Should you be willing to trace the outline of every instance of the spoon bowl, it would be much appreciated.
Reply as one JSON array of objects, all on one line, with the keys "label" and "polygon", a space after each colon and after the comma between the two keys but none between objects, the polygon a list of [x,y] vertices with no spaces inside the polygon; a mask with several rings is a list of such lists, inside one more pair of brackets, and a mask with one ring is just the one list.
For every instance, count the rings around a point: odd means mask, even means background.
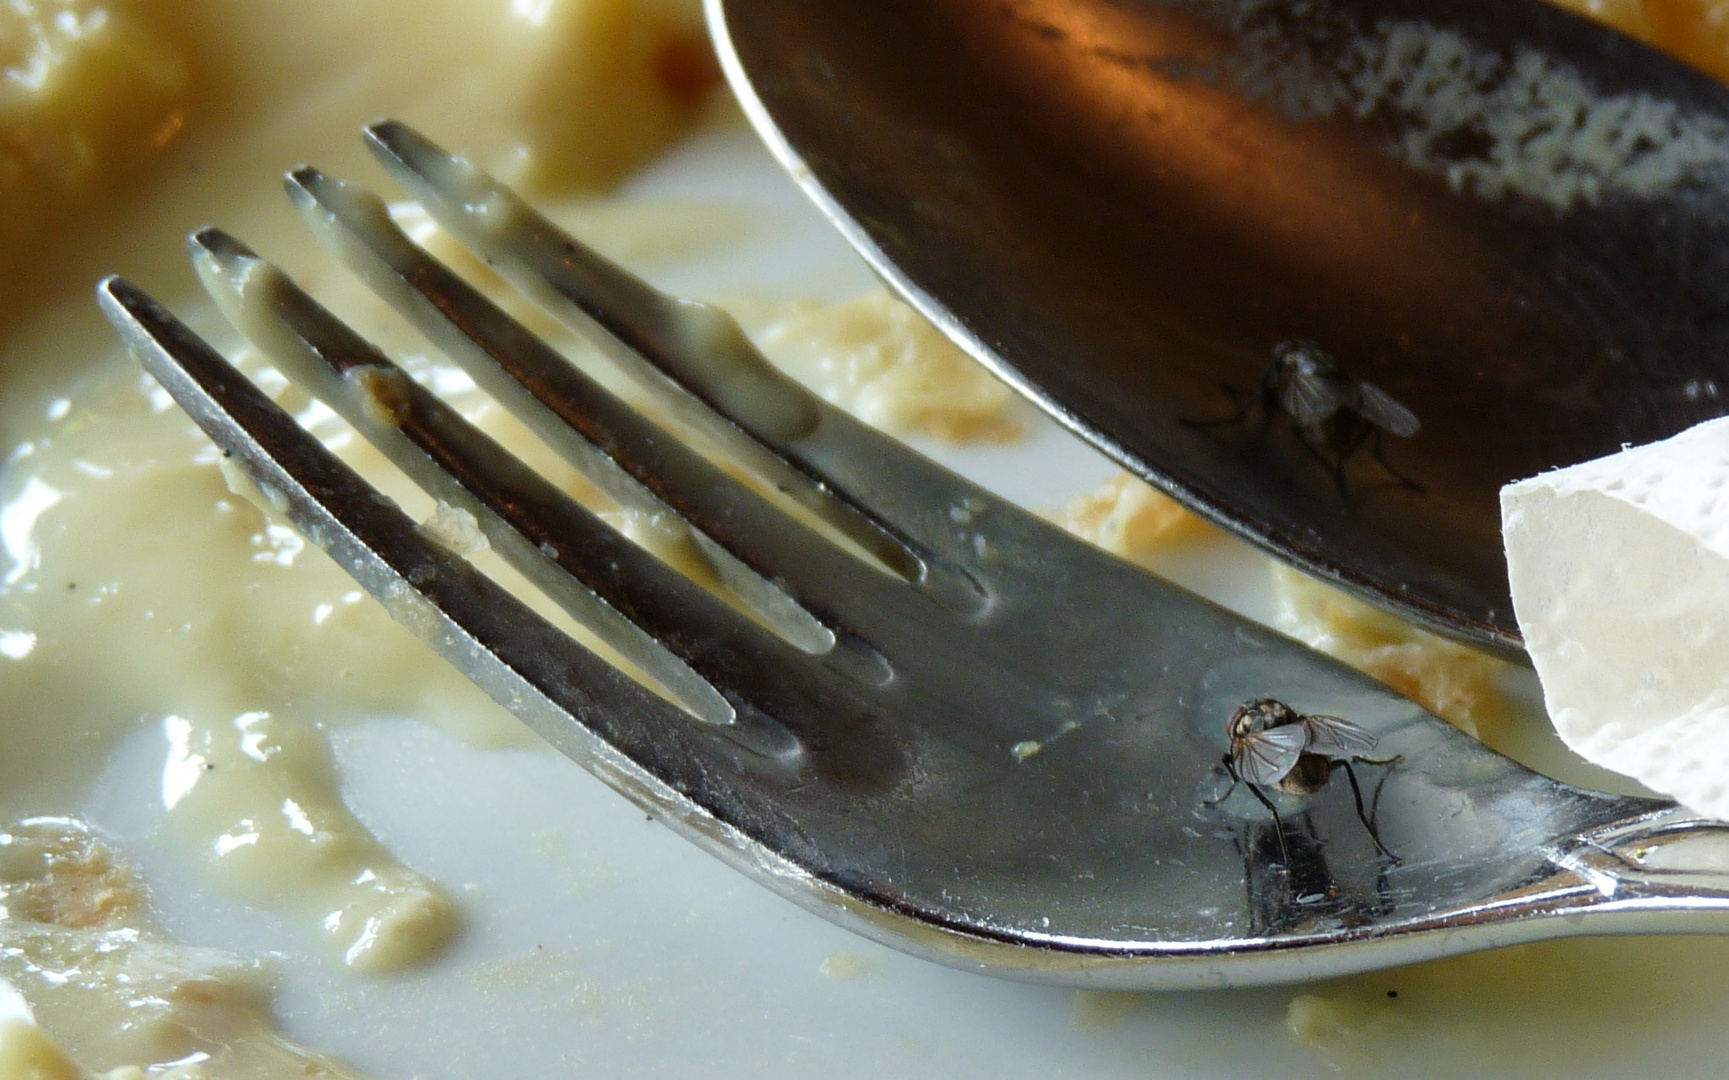
[{"label": "spoon bowl", "polygon": [[[877,0],[869,5],[795,0],[708,0],[727,76],[772,150],[885,279],[970,353],[1108,455],[1219,524],[1287,560],[1423,625],[1514,657],[1522,656],[1501,547],[1497,491],[1506,482],[1664,437],[1725,411],[1729,358],[1729,89],[1611,30],[1534,0]],[[1351,379],[1376,386],[1420,419],[1420,431],[1342,454],[1314,442],[1285,410],[1240,407],[1285,341],[1315,341]]]}]

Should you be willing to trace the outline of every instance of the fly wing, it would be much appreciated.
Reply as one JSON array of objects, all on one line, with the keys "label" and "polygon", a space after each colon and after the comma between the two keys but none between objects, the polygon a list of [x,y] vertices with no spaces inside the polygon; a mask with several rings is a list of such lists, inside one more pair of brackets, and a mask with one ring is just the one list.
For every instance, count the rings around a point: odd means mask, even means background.
[{"label": "fly wing", "polygon": [[1336,378],[1329,378],[1323,375],[1287,373],[1278,380],[1277,395],[1280,407],[1297,422],[1305,425],[1323,423],[1349,404],[1349,384]]},{"label": "fly wing", "polygon": [[1370,423],[1398,437],[1410,437],[1420,429],[1420,421],[1414,413],[1383,390],[1367,382],[1357,382],[1355,411]]},{"label": "fly wing", "polygon": [[1300,726],[1307,728],[1306,752],[1337,760],[1345,760],[1374,751],[1378,741],[1375,735],[1358,725],[1337,717],[1320,715],[1305,717]]},{"label": "fly wing", "polygon": [[1258,732],[1236,741],[1233,748],[1232,763],[1241,779],[1245,782],[1268,786],[1278,783],[1294,769],[1311,736],[1301,724],[1288,724]]}]

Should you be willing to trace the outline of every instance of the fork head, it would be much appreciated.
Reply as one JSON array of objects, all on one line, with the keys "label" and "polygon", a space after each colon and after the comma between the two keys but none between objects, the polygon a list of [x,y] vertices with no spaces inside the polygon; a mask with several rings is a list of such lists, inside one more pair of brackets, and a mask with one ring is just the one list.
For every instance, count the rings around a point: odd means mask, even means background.
[{"label": "fork head", "polygon": [[[310,227],[355,274],[613,501],[664,522],[687,541],[681,566],[631,541],[425,388],[238,240],[211,228],[191,237],[193,260],[214,300],[283,373],[321,399],[441,504],[440,525],[419,526],[304,431],[220,355],[134,286],[111,277],[98,298],[132,351],[221,447],[235,472],[409,626],[553,745],[708,850],[795,901],[868,935],[933,959],[1001,974],[1091,986],[1162,987],[1289,981],[1569,932],[1604,891],[1568,861],[1581,832],[1614,824],[1622,840],[1675,824],[1662,806],[1571,789],[1521,769],[1358,673],[1086,545],[857,422],[774,371],[724,312],[659,293],[565,234],[478,169],[396,123],[367,129],[378,159],[448,231],[593,341],[652,395],[653,419],[620,399],[403,235],[378,197],[304,167],[288,174],[288,191]],[[1378,854],[1343,788],[1268,805],[1225,787],[1226,719],[1242,701],[1265,696],[1369,728],[1392,765],[1365,769],[1368,812],[1396,860]],[[487,574],[466,556],[484,546],[511,569]]]}]

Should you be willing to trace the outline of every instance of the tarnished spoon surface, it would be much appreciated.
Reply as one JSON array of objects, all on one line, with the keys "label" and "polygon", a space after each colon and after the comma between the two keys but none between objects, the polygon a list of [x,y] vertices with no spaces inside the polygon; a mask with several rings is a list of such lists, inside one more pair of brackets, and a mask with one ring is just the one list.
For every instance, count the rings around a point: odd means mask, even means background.
[{"label": "tarnished spoon surface", "polygon": [[[1520,650],[1500,543],[1496,491],[1507,481],[1668,435],[1726,410],[1729,362],[1729,90],[1623,36],[1535,0],[723,0],[709,0],[712,24],[733,86],[775,152],[884,277],[961,344],[1072,429],[1201,513],[1283,557],[1426,625],[1512,654]],[[1280,408],[1239,410],[1283,341],[1313,340],[1351,380],[1375,385],[1419,418],[1417,434],[1366,441],[1340,462]]]}]

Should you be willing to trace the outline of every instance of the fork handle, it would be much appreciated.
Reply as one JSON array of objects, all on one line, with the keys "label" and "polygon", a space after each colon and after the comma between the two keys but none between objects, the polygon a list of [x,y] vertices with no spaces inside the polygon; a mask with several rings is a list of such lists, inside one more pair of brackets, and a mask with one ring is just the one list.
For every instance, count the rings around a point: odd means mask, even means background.
[{"label": "fork handle", "polygon": [[[1549,855],[1555,864],[1577,876],[1597,894],[1590,908],[1605,914],[1615,911],[1647,913],[1718,911],[1729,917],[1729,823],[1705,817],[1677,805],[1634,816],[1578,835],[1556,845]],[[1729,925],[1676,926],[1676,932],[1724,930]],[[1593,933],[1613,928],[1593,925]]]}]

